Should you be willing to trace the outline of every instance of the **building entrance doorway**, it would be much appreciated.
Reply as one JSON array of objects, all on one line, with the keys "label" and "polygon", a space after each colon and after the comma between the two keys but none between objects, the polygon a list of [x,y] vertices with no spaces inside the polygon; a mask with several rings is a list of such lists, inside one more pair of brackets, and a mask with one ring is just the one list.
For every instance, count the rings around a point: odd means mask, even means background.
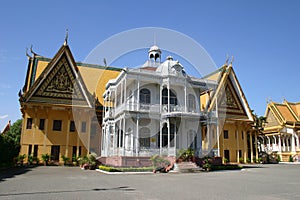
[{"label": "building entrance doorway", "polygon": [[51,149],[51,159],[55,161],[59,161],[60,147],[61,146],[52,146]]}]

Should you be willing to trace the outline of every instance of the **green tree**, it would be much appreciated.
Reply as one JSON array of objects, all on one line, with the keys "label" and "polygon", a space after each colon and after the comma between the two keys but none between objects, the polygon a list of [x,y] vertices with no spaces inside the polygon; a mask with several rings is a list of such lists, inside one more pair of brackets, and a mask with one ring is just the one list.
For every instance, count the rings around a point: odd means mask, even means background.
[{"label": "green tree", "polygon": [[266,118],[267,117],[262,116],[258,116],[257,113],[256,115],[252,109],[253,118],[254,116],[254,121],[253,128],[257,131],[258,131],[259,134],[262,134],[263,132],[265,123],[267,123]]},{"label": "green tree", "polygon": [[14,158],[18,156],[20,149],[20,141],[21,133],[22,121],[23,120],[19,119],[11,126],[9,131],[4,134],[1,134],[0,139],[0,162],[1,164],[6,163],[12,163]]}]

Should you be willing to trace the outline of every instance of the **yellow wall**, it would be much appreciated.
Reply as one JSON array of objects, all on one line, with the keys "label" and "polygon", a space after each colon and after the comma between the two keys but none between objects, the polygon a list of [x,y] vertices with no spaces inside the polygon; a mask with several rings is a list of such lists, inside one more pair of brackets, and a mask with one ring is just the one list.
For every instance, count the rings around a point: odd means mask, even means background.
[{"label": "yellow wall", "polygon": [[[76,116],[79,116],[75,123],[79,132],[81,131],[80,127],[82,121],[86,121],[86,133],[79,133],[80,137],[78,137],[78,132],[69,132],[70,121],[73,120],[73,116],[72,111],[67,110],[64,108],[60,108],[64,110],[57,110],[57,108],[48,108],[37,107],[31,108],[24,109],[24,120],[21,137],[21,150],[20,154],[24,154],[28,155],[28,146],[32,144],[32,154],[33,152],[33,145],[38,145],[38,156],[41,161],[41,155],[46,153],[51,154],[51,145],[60,145],[60,160],[62,163],[61,156],[64,155],[70,158],[72,157],[72,150],[73,146],[77,146],[77,150],[81,146],[82,155],[86,155],[87,153],[90,124],[89,112],[81,111],[79,115],[77,112]],[[53,120],[62,120],[62,131],[56,131],[52,130],[53,126]],[[45,119],[45,123],[44,130],[39,130],[39,125],[40,119]],[[27,122],[28,118],[32,118],[33,123],[31,129],[26,129]],[[66,150],[68,145],[68,152]]]},{"label": "yellow wall", "polygon": [[[225,125],[220,125],[219,130],[219,140],[220,156],[224,159],[225,155],[224,154],[224,150],[229,150],[229,152],[230,162],[240,162],[239,158],[243,158],[244,162],[246,162],[248,157],[247,134],[247,133],[251,133],[251,127],[245,122],[227,122],[223,124]],[[217,141],[217,129],[215,125],[211,125],[210,129],[211,133],[208,137],[205,133],[204,134],[205,128],[203,128],[202,141],[202,147],[205,149],[209,149],[208,142],[209,142],[209,138],[210,137],[212,147],[210,148],[216,149],[218,148]],[[224,130],[228,130],[228,139],[224,139]],[[238,151],[241,150],[241,154],[238,155],[237,151]],[[253,151],[255,151],[255,146],[253,146]],[[253,135],[255,133],[253,132],[252,132]]]}]

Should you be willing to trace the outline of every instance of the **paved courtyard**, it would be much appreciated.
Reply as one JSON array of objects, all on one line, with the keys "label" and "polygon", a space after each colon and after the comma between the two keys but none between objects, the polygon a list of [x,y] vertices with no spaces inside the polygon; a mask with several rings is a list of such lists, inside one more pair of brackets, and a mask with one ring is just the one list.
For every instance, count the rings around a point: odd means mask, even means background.
[{"label": "paved courtyard", "polygon": [[4,170],[0,172],[0,199],[103,199],[107,200],[112,199],[134,199],[138,200],[173,199],[231,199],[262,199],[266,200],[277,199],[300,199],[300,165],[296,165],[279,164],[277,165],[259,165],[239,171],[228,171],[204,173],[188,173],[184,174],[170,173],[167,174],[109,175],[94,171],[84,171],[76,167],[42,167]]}]

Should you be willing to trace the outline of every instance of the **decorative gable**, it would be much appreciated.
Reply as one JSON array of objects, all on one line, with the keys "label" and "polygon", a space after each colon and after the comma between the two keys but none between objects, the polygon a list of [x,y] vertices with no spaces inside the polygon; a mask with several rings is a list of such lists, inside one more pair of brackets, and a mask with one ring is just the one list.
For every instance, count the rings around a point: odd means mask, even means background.
[{"label": "decorative gable", "polygon": [[267,123],[265,124],[265,128],[271,127],[275,126],[280,125],[280,124],[274,114],[270,109],[269,107],[268,110],[266,114],[266,121]]},{"label": "decorative gable", "polygon": [[225,88],[221,95],[221,100],[219,104],[219,107],[221,111],[226,111],[226,115],[238,115],[239,117],[243,116],[247,119],[247,115],[240,99],[230,79],[228,79],[224,87],[226,87]]},{"label": "decorative gable", "polygon": [[55,104],[73,105],[82,106],[86,106],[91,107],[90,99],[90,95],[88,92],[80,75],[77,71],[77,67],[75,63],[69,49],[67,46],[63,46],[52,60],[48,65],[29,91],[26,97],[26,102],[35,102]]}]

